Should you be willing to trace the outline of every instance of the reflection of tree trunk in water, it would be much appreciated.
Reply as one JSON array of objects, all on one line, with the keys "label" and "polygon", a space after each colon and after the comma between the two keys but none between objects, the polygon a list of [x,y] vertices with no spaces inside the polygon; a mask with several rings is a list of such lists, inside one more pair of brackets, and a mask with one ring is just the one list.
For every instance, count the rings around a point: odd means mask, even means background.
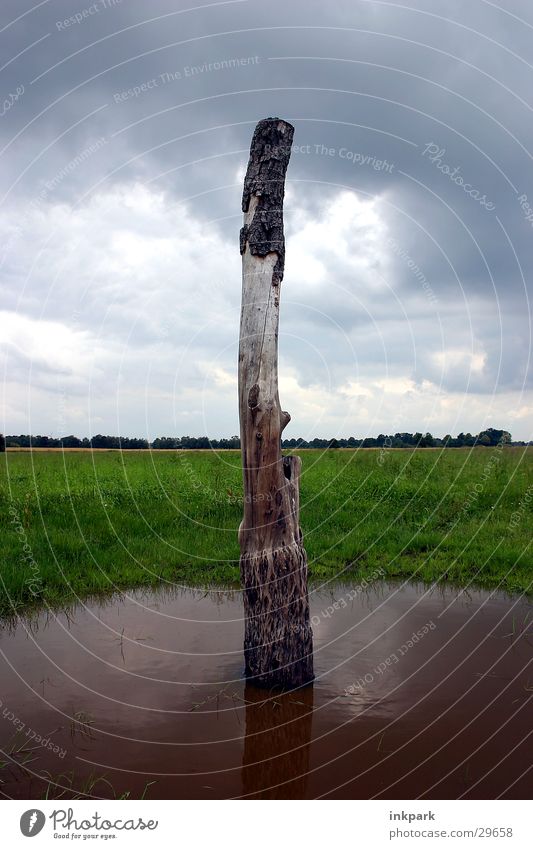
[{"label": "reflection of tree trunk in water", "polygon": [[306,792],[313,709],[313,685],[287,693],[275,693],[268,695],[264,691],[247,684],[245,689],[246,713],[246,734],[244,747],[242,777],[244,794],[266,799],[304,799]]}]

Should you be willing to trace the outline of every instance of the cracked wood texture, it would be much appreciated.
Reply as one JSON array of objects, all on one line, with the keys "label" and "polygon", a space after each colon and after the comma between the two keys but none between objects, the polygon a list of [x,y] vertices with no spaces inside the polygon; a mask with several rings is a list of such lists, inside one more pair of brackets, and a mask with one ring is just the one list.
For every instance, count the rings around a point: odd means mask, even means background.
[{"label": "cracked wood texture", "polygon": [[283,206],[285,175],[289,161],[294,127],[277,117],[259,121],[253,136],[242,201],[244,221],[240,236],[242,260],[242,304],[239,349],[239,408],[244,487],[244,515],[239,531],[241,576],[244,590],[245,631],[245,677],[257,686],[287,689],[303,686],[313,681],[313,653],[307,583],[307,560],[299,524],[299,481],[301,462],[299,457],[282,457],[281,434],[291,417],[281,409],[278,392],[278,334],[280,293],[284,262]]}]

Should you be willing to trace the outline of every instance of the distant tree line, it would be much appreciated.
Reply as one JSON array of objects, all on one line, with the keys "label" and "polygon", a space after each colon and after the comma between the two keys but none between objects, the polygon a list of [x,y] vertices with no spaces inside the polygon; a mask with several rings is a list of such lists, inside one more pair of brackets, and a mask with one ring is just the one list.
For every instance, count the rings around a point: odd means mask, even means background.
[{"label": "distant tree line", "polygon": [[57,438],[39,435],[30,435],[6,436],[5,439],[7,448],[13,447],[30,448],[104,448],[127,449],[146,449],[150,447],[148,440],[140,438],[109,436],[98,434],[90,438],[85,437],[81,439],[73,435]]},{"label": "distant tree line", "polygon": [[[81,439],[72,435],[59,438],[39,435],[11,435],[4,437],[0,435],[0,452],[6,447],[37,448],[68,448],[141,449],[215,449],[219,450],[240,448],[240,440],[238,436],[216,440],[206,436],[158,437],[150,443],[147,439],[97,434],[90,438]],[[454,437],[448,434],[441,438],[435,437],[429,433],[396,433],[392,435],[381,434],[376,437],[369,437],[358,439],[354,437],[334,439],[315,438],[311,440],[296,438],[282,440],[282,448],[412,448],[494,446],[500,443],[521,446],[533,444],[521,441],[513,442],[509,431],[489,428],[476,435],[461,433]]]},{"label": "distant tree line", "polygon": [[484,446],[488,447],[497,445],[501,442],[505,444],[521,445],[532,444],[523,442],[512,442],[512,436],[508,431],[489,428],[476,435],[461,432],[457,437],[452,437],[449,433],[442,438],[435,437],[429,432],[424,433],[418,432],[414,433],[398,432],[393,435],[380,434],[376,437],[367,437],[363,439],[350,438],[328,439],[315,438],[309,441],[302,439],[287,439],[282,441],[282,447],[287,448],[403,448],[463,447]]}]

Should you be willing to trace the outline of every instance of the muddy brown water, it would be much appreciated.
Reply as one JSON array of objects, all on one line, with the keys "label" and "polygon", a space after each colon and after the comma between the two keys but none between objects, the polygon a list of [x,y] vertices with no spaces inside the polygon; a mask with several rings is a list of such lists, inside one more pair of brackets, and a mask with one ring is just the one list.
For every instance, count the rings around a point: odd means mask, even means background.
[{"label": "muddy brown water", "polygon": [[1,792],[13,798],[72,797],[76,792],[98,797],[120,796],[158,798],[528,798],[533,788],[533,687],[531,605],[526,599],[482,591],[379,582],[364,590],[339,584],[312,590],[316,682],[306,689],[282,695],[255,690],[242,681],[242,605],[239,591],[138,591],[80,605],[67,612],[43,612],[31,621],[3,627],[0,633],[0,742],[6,763],[0,768]]}]

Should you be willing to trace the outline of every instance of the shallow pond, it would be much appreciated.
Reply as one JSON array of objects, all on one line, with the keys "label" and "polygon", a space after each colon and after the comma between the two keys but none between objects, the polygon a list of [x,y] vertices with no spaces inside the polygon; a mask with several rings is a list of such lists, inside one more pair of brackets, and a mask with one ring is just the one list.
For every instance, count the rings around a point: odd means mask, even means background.
[{"label": "shallow pond", "polygon": [[33,620],[0,630],[0,745],[6,755],[0,773],[3,794],[15,798],[71,797],[75,792],[104,797],[128,794],[134,798],[217,798],[256,796],[267,798],[497,798],[527,798],[533,789],[531,736],[533,687],[531,605],[526,599],[494,593],[410,584],[378,582],[365,589],[337,583],[310,592],[315,640],[315,684],[292,694],[268,694],[245,685],[242,679],[242,605],[239,591],[142,590],[80,605],[65,613],[43,612]]}]

